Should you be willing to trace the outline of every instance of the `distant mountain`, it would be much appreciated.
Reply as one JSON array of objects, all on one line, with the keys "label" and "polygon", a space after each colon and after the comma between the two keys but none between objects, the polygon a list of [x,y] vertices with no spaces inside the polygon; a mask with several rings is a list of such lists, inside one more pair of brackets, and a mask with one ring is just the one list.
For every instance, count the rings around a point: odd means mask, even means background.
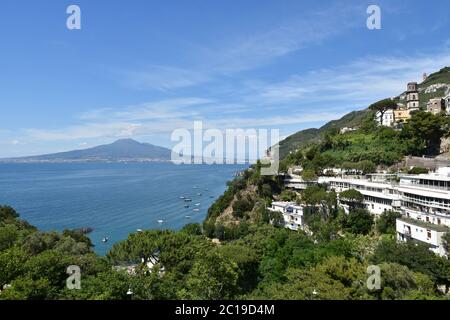
[{"label": "distant mountain", "polygon": [[157,146],[147,143],[141,143],[132,139],[120,139],[110,144],[98,146],[86,149],[50,154],[35,156],[17,158],[1,159],[2,162],[70,162],[93,161],[155,161],[157,160],[166,161],[171,159],[171,150],[163,147]]}]

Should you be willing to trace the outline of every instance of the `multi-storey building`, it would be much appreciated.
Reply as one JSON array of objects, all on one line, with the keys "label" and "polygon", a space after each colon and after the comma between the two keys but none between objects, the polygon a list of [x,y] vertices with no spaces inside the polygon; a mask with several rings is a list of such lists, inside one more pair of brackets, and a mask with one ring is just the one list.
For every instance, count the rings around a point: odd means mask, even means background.
[{"label": "multi-storey building", "polygon": [[450,86],[448,86],[444,98],[445,105],[447,114],[450,114]]},{"label": "multi-storey building", "polygon": [[274,212],[280,212],[283,216],[284,223],[284,227],[296,231],[303,228],[303,207],[295,204],[294,202],[272,202],[272,205],[267,209]]},{"label": "multi-storey building", "polygon": [[419,85],[415,82],[410,82],[412,83],[408,83],[407,87],[406,98],[406,105],[407,109],[412,110],[419,110],[420,104],[418,86]]},{"label": "multi-storey building", "polygon": [[[377,174],[369,175],[358,178],[345,176],[339,177],[319,177],[317,183],[327,184],[330,189],[335,190],[338,194],[349,189],[354,189],[360,192],[364,197],[363,204],[368,211],[375,215],[379,215],[390,210],[400,212],[403,216],[396,221],[397,240],[406,241],[410,239],[427,243],[432,251],[442,256],[448,256],[447,250],[442,242],[442,238],[446,232],[450,232],[450,167],[441,167],[434,173],[414,175],[405,174],[401,175]],[[274,202],[270,210],[282,212],[286,227],[297,231],[302,225],[303,210],[301,206],[296,206],[292,203],[280,202]],[[340,205],[348,212],[348,205],[343,201]]]},{"label": "multi-storey building", "polygon": [[411,117],[411,110],[406,109],[406,107],[398,107],[395,111],[394,109],[394,114],[395,122],[398,123],[406,123]]},{"label": "multi-storey building", "polygon": [[448,255],[442,241],[442,237],[445,233],[450,231],[450,167],[439,168],[436,173],[407,176],[401,176],[398,189],[401,194],[402,200],[401,206],[404,217],[396,220],[397,238],[403,241],[414,239],[429,244],[431,250],[440,255]]},{"label": "multi-storey building", "polygon": [[[400,197],[395,184],[382,179],[378,176],[367,179],[341,178],[334,178],[320,177],[319,182],[328,184],[330,189],[334,190],[338,193],[351,189],[354,189],[360,192],[364,197],[364,205],[367,210],[373,214],[378,215],[390,210],[400,210],[401,203],[400,201]],[[344,209],[348,210],[347,206],[341,204]]]},{"label": "multi-storey building", "polygon": [[428,103],[427,104],[427,112],[429,112],[435,115],[440,113],[441,112],[445,111],[445,100],[442,98],[437,98],[433,99],[430,99]]},{"label": "multi-storey building", "polygon": [[392,127],[394,125],[395,121],[395,117],[394,110],[390,109],[381,114],[381,112],[377,112],[375,116],[377,120],[380,125],[388,127]]}]

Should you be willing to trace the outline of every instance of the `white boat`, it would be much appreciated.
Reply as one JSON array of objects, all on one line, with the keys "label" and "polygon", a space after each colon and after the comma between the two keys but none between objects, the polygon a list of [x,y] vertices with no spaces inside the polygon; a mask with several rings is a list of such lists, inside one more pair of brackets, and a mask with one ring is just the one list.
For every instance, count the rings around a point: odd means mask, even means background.
[{"label": "white boat", "polygon": [[185,197],[184,196],[180,196],[179,199],[185,199]]},{"label": "white boat", "polygon": [[186,219],[190,219],[192,217],[188,215],[185,216]]},{"label": "white boat", "polygon": [[193,209],[194,212],[199,212],[201,210],[199,209]]},{"label": "white boat", "polygon": [[197,193],[197,196],[202,196],[202,193]]},{"label": "white boat", "polygon": [[142,232],[144,230],[141,229],[137,229],[137,232]]},{"label": "white boat", "polygon": [[104,237],[102,240],[103,243],[105,243],[110,239],[108,237]]},{"label": "white boat", "polygon": [[164,220],[160,219],[156,221],[160,224],[164,223]]},{"label": "white boat", "polygon": [[195,206],[200,206],[201,204],[200,203],[196,203]]},{"label": "white boat", "polygon": [[186,202],[190,202],[193,200],[189,198],[185,198],[184,201]]}]

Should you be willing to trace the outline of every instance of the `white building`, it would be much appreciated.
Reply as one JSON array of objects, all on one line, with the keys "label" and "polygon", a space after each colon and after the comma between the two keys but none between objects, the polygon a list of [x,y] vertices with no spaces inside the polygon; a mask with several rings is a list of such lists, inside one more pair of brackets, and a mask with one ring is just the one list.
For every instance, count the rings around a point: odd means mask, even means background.
[{"label": "white building", "polygon": [[441,256],[447,256],[447,252],[442,244],[442,238],[444,234],[448,231],[448,228],[441,225],[437,225],[410,218],[403,217],[396,220],[396,225],[397,239],[400,241],[407,241],[413,239],[417,241],[423,242],[429,245],[431,250],[435,253]]},{"label": "white building", "polygon": [[446,167],[439,169],[436,173],[407,176],[400,177],[400,182],[398,189],[401,194],[402,202],[401,207],[404,218],[397,220],[397,238],[400,240],[413,239],[427,243],[431,246],[431,250],[441,255],[445,255],[445,249],[441,242],[441,238],[444,233],[450,231],[450,167]]},{"label": "white building", "polygon": [[282,213],[284,221],[284,227],[296,231],[303,228],[303,207],[295,204],[294,202],[272,202],[272,205],[268,209],[269,211]]},{"label": "white building", "polygon": [[[396,184],[387,182],[380,182],[379,174],[377,177],[377,183],[369,179],[332,178],[328,178],[320,177],[319,182],[328,184],[330,188],[334,190],[338,193],[351,189],[354,189],[360,192],[364,197],[364,205],[367,210],[373,214],[378,215],[390,210],[399,211],[401,206],[400,196],[396,188]],[[347,206],[343,206],[345,210]]]},{"label": "white building", "polygon": [[448,87],[447,88],[446,93],[444,97],[444,100],[447,114],[450,114],[450,86]]},{"label": "white building", "polygon": [[350,127],[344,127],[340,129],[340,133],[343,134],[344,134],[348,132],[352,132],[357,130],[357,129]]},{"label": "white building", "polygon": [[395,119],[394,110],[390,109],[385,112],[384,113],[382,117],[380,112],[377,112],[375,116],[377,120],[380,125],[388,127],[392,127],[394,125],[395,121]]}]

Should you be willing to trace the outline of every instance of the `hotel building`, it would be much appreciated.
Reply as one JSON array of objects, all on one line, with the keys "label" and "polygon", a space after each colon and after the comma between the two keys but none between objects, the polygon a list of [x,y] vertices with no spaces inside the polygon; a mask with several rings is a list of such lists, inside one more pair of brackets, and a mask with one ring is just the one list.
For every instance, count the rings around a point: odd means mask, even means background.
[{"label": "hotel building", "polygon": [[439,168],[436,173],[400,177],[400,183],[397,190],[401,193],[401,208],[404,217],[397,219],[396,226],[398,240],[404,241],[411,239],[427,243],[432,251],[442,256],[448,254],[442,243],[442,236],[450,230],[450,167]]}]

